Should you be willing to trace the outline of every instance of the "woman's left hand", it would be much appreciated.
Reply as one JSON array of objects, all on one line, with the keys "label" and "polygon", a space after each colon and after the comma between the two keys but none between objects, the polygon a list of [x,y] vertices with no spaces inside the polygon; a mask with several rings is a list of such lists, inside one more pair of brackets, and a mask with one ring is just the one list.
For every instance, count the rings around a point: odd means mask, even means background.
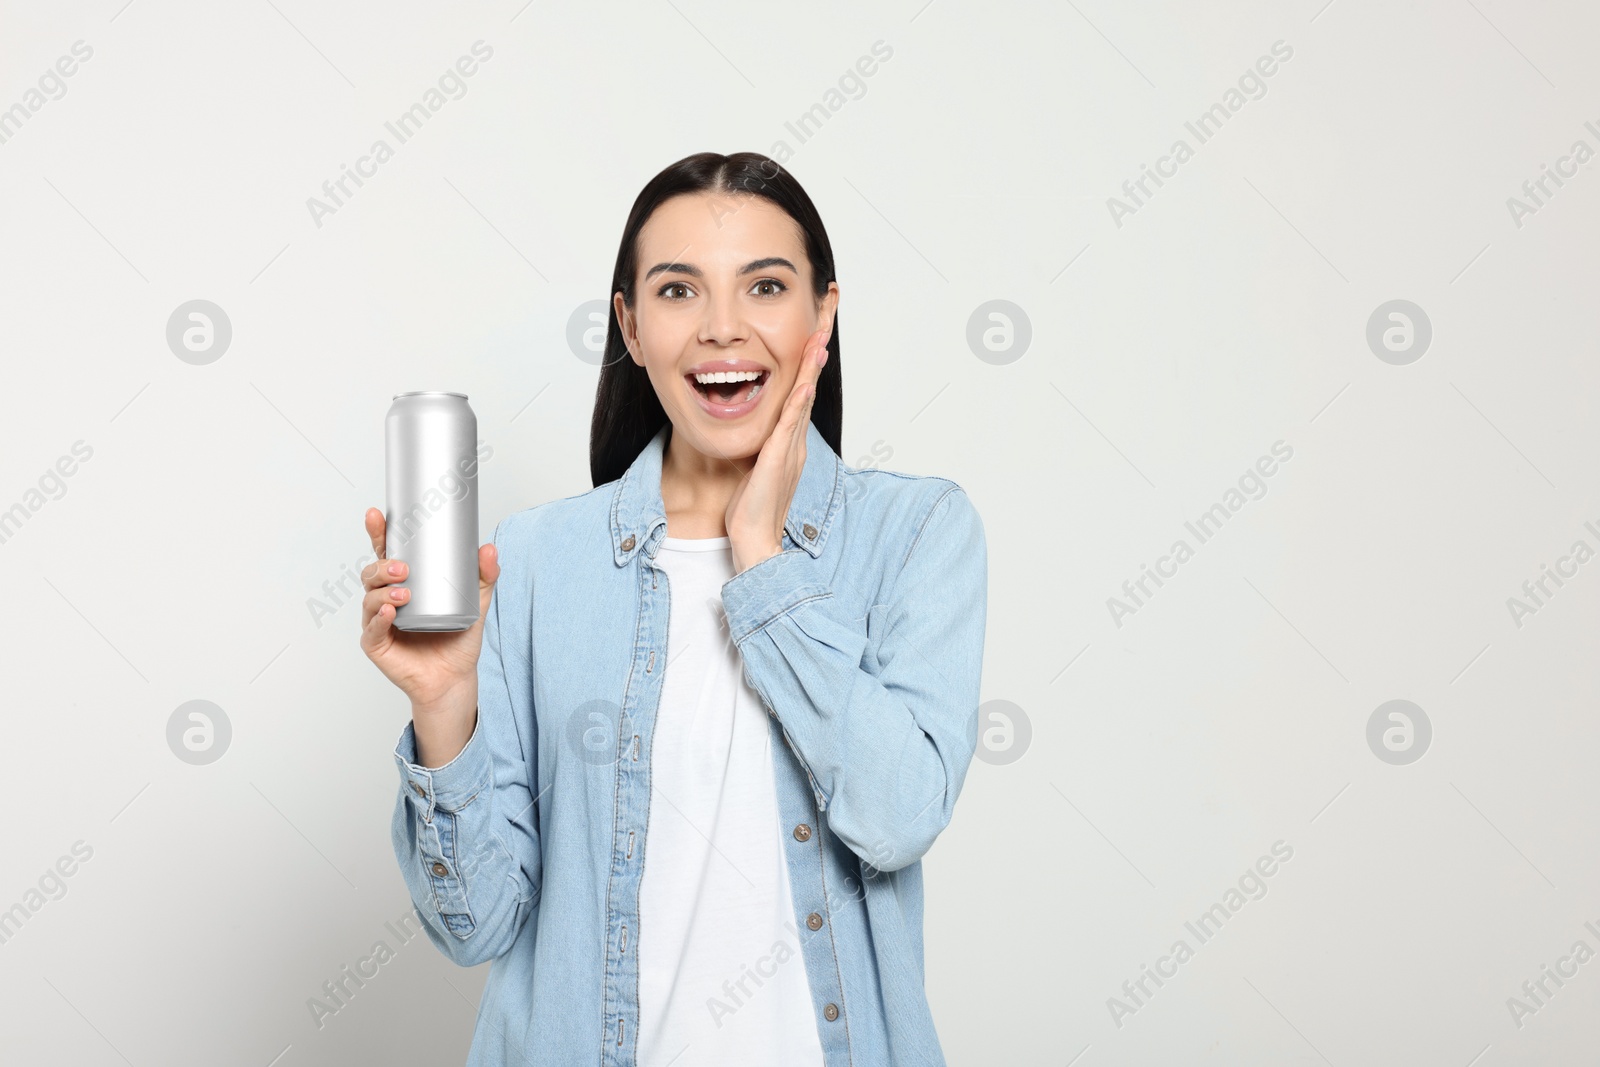
[{"label": "woman's left hand", "polygon": [[808,338],[796,379],[775,427],[763,446],[751,471],[735,490],[725,516],[736,574],[781,552],[783,532],[788,510],[805,464],[808,426],[818,378],[827,358],[827,344],[831,334],[831,321]]}]

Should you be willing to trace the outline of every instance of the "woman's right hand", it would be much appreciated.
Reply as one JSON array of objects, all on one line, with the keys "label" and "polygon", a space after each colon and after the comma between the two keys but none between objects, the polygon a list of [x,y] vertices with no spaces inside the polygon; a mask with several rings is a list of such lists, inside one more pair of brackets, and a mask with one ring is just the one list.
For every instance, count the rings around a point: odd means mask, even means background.
[{"label": "woman's right hand", "polygon": [[378,559],[362,571],[361,647],[371,661],[411,699],[417,735],[417,757],[422,766],[439,766],[453,758],[470,738],[477,721],[477,664],[481,649],[484,623],[500,568],[492,542],[478,549],[479,581],[479,617],[468,630],[447,632],[404,631],[393,627],[397,607],[406,604],[411,591],[390,586],[406,579],[409,570],[403,560],[386,559],[385,516],[378,508],[367,509],[364,523]]}]

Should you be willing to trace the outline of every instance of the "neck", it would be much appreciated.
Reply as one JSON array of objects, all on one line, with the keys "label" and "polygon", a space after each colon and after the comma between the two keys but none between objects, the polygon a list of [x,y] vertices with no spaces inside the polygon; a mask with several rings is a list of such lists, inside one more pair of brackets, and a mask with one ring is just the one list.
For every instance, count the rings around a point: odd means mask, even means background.
[{"label": "neck", "polygon": [[671,536],[706,537],[726,536],[726,513],[733,494],[755,464],[756,456],[732,459],[699,451],[677,433],[669,432],[667,449],[663,458],[660,490]]}]

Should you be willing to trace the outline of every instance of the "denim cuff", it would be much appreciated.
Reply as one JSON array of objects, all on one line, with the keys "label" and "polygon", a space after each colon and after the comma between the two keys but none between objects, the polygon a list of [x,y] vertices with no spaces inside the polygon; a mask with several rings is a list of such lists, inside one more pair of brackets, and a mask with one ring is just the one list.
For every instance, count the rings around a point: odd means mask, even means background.
[{"label": "denim cuff", "polygon": [[736,645],[802,603],[831,595],[831,590],[815,580],[814,564],[809,554],[797,547],[782,551],[750,567],[731,578],[721,588],[721,595],[732,638]]},{"label": "denim cuff", "polygon": [[483,730],[482,713],[480,709],[472,736],[464,748],[449,762],[439,768],[424,768],[416,762],[416,744],[414,723],[408,720],[393,751],[403,788],[425,822],[431,822],[436,808],[448,812],[459,811],[491,783],[491,762],[485,741],[480,740]]}]

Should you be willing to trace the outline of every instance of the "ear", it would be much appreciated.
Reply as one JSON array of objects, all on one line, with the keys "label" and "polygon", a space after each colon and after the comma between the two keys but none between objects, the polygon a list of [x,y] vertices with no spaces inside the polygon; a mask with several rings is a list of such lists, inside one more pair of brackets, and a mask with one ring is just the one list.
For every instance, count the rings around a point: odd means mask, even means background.
[{"label": "ear", "polygon": [[613,309],[618,322],[621,335],[635,365],[643,366],[644,364],[637,337],[637,323],[631,311],[627,308],[620,290],[613,295]]},{"label": "ear", "polygon": [[829,289],[822,299],[819,314],[819,328],[825,324],[831,328],[837,309],[840,297],[840,290],[837,282],[829,282]]}]

